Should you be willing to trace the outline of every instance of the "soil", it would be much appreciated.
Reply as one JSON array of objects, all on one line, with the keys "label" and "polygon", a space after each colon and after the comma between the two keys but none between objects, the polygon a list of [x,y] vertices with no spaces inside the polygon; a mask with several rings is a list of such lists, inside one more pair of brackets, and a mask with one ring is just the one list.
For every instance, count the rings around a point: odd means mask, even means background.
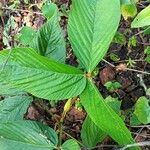
[{"label": "soil", "polygon": [[[102,94],[104,98],[110,95],[122,101],[121,108],[124,113],[127,113],[131,111],[138,98],[142,96],[147,96],[144,88],[140,81],[140,79],[138,76],[139,73],[135,71],[127,71],[123,69],[118,70],[107,63],[103,61],[98,65],[98,73],[95,79],[95,82],[99,90]],[[135,36],[137,40],[137,45],[130,48],[128,46],[128,42],[131,37],[141,31],[137,30],[138,29],[130,30],[130,23],[132,19],[126,20],[122,19],[120,24],[119,31],[123,33],[127,40],[126,44],[122,45],[118,44],[111,44],[110,48],[106,56],[105,55],[105,60],[116,66],[120,66],[121,65],[126,67],[128,58],[135,60],[144,60],[145,56],[143,49],[150,44],[150,36],[148,35],[145,36],[142,34]],[[0,19],[0,50],[8,47],[3,42],[3,35],[2,33],[5,29],[5,25],[9,18],[9,16],[13,15],[15,19],[16,24],[16,28],[9,29],[9,43],[12,48],[18,43],[15,41],[15,37],[19,32],[22,25],[27,25],[37,29],[45,22],[45,18],[39,14],[31,14],[27,12],[5,10],[3,15]],[[25,119],[36,120],[48,125],[52,127],[57,129],[57,125],[63,111],[65,101],[61,101],[56,104],[51,104],[47,101],[43,100],[38,101],[40,100],[34,96],[34,102],[30,106],[26,114],[25,115]],[[80,132],[82,124],[86,116],[85,110],[78,110],[74,105],[67,115],[64,121],[64,130],[63,139],[64,141],[72,136],[80,141]],[[65,34],[65,38],[67,43],[67,58],[66,63],[74,66],[78,66],[78,60],[73,54],[71,47],[67,38],[66,28],[67,24],[67,17],[61,15],[61,25]],[[136,142],[140,142],[150,140],[150,132],[148,128],[144,126],[138,127],[133,127],[129,126],[136,141]],[[97,150],[110,150],[115,148],[116,142],[115,144],[111,138],[106,138],[102,143],[98,144],[99,148],[94,148]],[[29,4],[26,4],[21,1],[17,8],[22,10],[26,10],[40,12],[40,10],[35,6],[29,9],[29,5],[38,3],[42,2],[39,0],[31,0]],[[113,92],[109,92],[104,85],[107,82],[113,80],[117,81],[123,86],[117,90]],[[150,68],[150,64],[144,61],[137,61],[133,68],[134,69],[142,71],[149,72]],[[68,0],[55,0],[55,1],[61,9],[61,5],[65,5],[68,10],[72,1]],[[142,75],[143,81],[146,87],[150,87],[150,79],[148,75]],[[119,61],[113,61],[110,57],[111,52],[115,54],[120,58]],[[2,0],[3,7],[7,7],[11,4],[9,1]],[[147,4],[143,5],[139,4],[138,7],[139,11],[142,7],[146,7]],[[115,145],[106,149],[105,145]],[[145,147],[142,149],[146,150],[150,149],[150,147]],[[1,96],[0,99],[4,99]],[[127,120],[127,124],[129,123]]]}]

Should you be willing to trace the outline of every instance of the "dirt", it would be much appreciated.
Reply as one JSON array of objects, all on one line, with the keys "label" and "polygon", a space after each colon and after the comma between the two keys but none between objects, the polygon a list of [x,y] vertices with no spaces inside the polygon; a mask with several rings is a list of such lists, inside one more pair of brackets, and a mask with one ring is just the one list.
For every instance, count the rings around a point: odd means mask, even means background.
[{"label": "dirt", "polygon": [[[113,97],[117,97],[122,102],[121,109],[125,111],[132,109],[138,98],[142,96],[146,96],[145,93],[144,87],[140,84],[140,80],[138,76],[136,76],[140,73],[129,71],[117,71],[115,68],[104,62],[101,62],[98,66],[99,71],[96,77],[95,81],[97,86],[105,99],[109,94]],[[26,119],[33,120],[37,120],[54,128],[56,128],[58,122],[60,118],[63,111],[63,107],[66,101],[59,102],[52,107],[48,101],[39,101],[36,97],[35,100],[30,106],[25,116]],[[121,46],[118,44],[112,44],[108,53],[105,58],[109,62],[116,66],[122,64],[126,64],[129,57],[135,60],[144,59],[145,56],[143,50],[150,42],[150,36],[144,36],[136,36],[138,42],[136,47],[128,48],[127,44]],[[4,29],[4,25],[7,23],[9,15],[13,15],[17,24],[16,30],[10,30],[9,34],[13,40],[16,33],[17,35],[16,31],[20,32],[20,27],[24,24],[31,26],[37,29],[45,22],[45,18],[43,16],[36,14],[32,14],[20,12],[11,12],[6,10],[4,14],[0,20],[0,49],[7,48],[2,41],[3,38],[2,33]],[[85,112],[77,109],[73,106],[67,115],[64,122],[64,130],[67,134],[64,133],[63,140],[69,138],[68,134],[72,136],[80,141],[80,134],[81,126],[85,118],[86,114]],[[67,44],[67,58],[66,63],[74,66],[78,66],[78,60],[73,54],[72,50],[68,42],[66,29],[67,23],[67,17],[63,16],[61,18],[61,25],[64,31]],[[146,140],[150,140],[150,132],[148,128],[144,127],[135,128],[130,127],[137,142],[141,142]],[[138,32],[138,30],[129,30],[127,33],[126,29],[129,29],[130,23],[125,21],[122,19],[119,29],[122,33],[124,33],[127,40]],[[123,86],[113,93],[108,91],[104,85],[108,81],[113,80],[118,81]],[[136,62],[134,69],[145,71],[150,71],[150,65],[145,62]],[[71,2],[68,0],[55,0],[60,9],[61,5],[65,5],[69,9]],[[119,56],[120,60],[117,62],[112,61],[110,58],[110,53],[114,53]],[[146,86],[150,88],[150,79],[148,75],[144,75],[143,80]],[[111,145],[116,144],[109,138],[103,141],[102,145]],[[29,9],[28,6],[22,3],[18,6],[20,10],[21,9]],[[8,1],[3,1],[3,5],[7,7]],[[40,11],[35,7],[31,10],[36,11]],[[101,150],[106,149],[112,149],[110,148],[96,148]],[[10,41],[10,45],[14,47],[13,41]],[[36,0],[32,0],[33,4],[38,2]],[[0,99],[4,99],[1,96]]]}]

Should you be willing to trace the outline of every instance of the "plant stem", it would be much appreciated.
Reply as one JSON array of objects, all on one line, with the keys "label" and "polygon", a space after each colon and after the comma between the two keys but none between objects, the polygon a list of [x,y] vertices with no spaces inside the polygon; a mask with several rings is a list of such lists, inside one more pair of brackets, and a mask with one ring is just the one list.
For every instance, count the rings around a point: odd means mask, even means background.
[{"label": "plant stem", "polygon": [[[150,73],[145,71],[142,71],[134,69],[128,68],[127,67],[123,70],[128,71],[130,71],[139,73],[147,75],[150,75]],[[115,68],[117,67],[113,64],[109,62],[104,59],[101,60],[103,61],[109,65],[114,68]]]},{"label": "plant stem", "polygon": [[80,145],[84,148],[86,148],[86,146],[79,141],[77,140],[69,134],[67,132],[63,131],[63,133],[67,135],[69,137],[74,140]]},{"label": "plant stem", "polygon": [[[58,146],[59,148],[62,144],[62,140],[63,130],[63,124],[66,114],[70,109],[73,104],[77,99],[77,97],[71,99],[71,103],[70,102],[69,107],[66,112],[66,110],[63,111],[62,116],[59,123],[59,141]],[[69,102],[68,101],[70,101],[70,99],[68,99],[68,100],[65,105]],[[65,106],[64,107],[65,109]]]}]

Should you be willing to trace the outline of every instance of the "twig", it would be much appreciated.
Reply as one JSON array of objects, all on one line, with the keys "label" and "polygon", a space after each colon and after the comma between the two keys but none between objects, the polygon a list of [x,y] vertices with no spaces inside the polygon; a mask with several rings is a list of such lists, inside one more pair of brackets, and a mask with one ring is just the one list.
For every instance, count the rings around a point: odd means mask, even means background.
[{"label": "twig", "polygon": [[150,73],[148,72],[138,70],[129,68],[126,68],[127,71],[130,71],[139,73],[143,74],[150,75]]},{"label": "twig", "polygon": [[144,128],[142,127],[138,132],[136,135],[137,136],[133,139],[136,141],[136,140],[140,135]]},{"label": "twig", "polygon": [[114,68],[117,67],[113,64],[104,59],[101,60],[106,63],[112,67]]},{"label": "twig", "polygon": [[140,137],[149,138],[150,135],[149,134],[143,135],[142,133],[138,134],[140,133],[131,132],[132,134],[140,136]]},{"label": "twig", "polygon": [[150,141],[144,141],[146,142],[141,142],[133,144],[126,145],[126,146],[118,150],[127,150],[125,149],[133,147],[146,146],[150,146]]},{"label": "twig", "polygon": [[42,13],[38,12],[34,12],[27,10],[18,9],[14,9],[6,7],[2,7],[3,10],[9,10],[14,12],[18,11],[18,12],[31,13],[40,15],[44,15]]},{"label": "twig", "polygon": [[150,46],[150,43],[141,42],[137,41],[137,43],[142,44],[148,46]]},{"label": "twig", "polygon": [[[132,61],[136,62],[144,62],[146,60],[140,59],[136,59]],[[122,60],[118,61],[113,63],[119,63],[128,62],[130,60]]]},{"label": "twig", "polygon": [[1,18],[1,19],[3,27],[5,27],[4,19],[2,15]]},{"label": "twig", "polygon": [[141,125],[137,126],[133,126],[127,125],[128,127],[135,128],[149,128],[150,126],[150,125],[143,125],[139,126]]},{"label": "twig", "polygon": [[[148,72],[138,70],[129,68],[126,67],[124,70],[129,71],[135,72],[143,74],[150,75],[150,73]],[[115,68],[117,67],[113,64],[109,62],[104,59],[101,60],[103,61],[109,65],[114,68]]]},{"label": "twig", "polygon": [[147,88],[144,82],[143,77],[141,74],[138,74],[137,77],[139,77],[140,81],[140,84],[144,89],[146,93],[147,89]]},{"label": "twig", "polygon": [[150,27],[148,27],[142,31],[137,32],[139,33],[134,34],[134,36],[136,36],[143,33],[147,30],[150,29]]}]

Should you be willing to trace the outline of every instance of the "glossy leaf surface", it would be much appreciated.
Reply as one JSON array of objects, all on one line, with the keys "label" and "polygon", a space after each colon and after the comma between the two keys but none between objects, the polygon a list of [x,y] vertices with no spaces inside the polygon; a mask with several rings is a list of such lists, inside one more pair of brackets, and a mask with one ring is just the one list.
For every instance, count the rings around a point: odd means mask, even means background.
[{"label": "glossy leaf surface", "polygon": [[0,149],[4,150],[8,150],[12,149],[17,150],[53,150],[57,145],[58,141],[57,136],[54,130],[46,126],[36,122],[28,121],[18,121],[16,122],[0,123]]},{"label": "glossy leaf surface", "polygon": [[[28,48],[15,48],[17,49],[13,49],[7,62],[5,66],[0,75],[0,82],[4,84],[10,84],[10,86],[17,88],[23,91],[28,92],[38,97],[50,100],[60,100],[74,97],[78,95],[84,90],[86,82],[86,79],[84,78],[84,74],[79,70],[73,67],[63,64],[62,64],[39,55],[33,50]],[[0,65],[3,65],[6,60],[7,60],[9,53],[8,49],[4,51],[0,52]]]},{"label": "glossy leaf surface", "polygon": [[61,149],[62,150],[71,150],[69,149],[74,150],[80,150],[80,146],[79,145],[75,140],[71,139],[68,139],[70,140],[65,141],[62,146]]},{"label": "glossy leaf surface", "polygon": [[148,6],[139,13],[133,21],[131,25],[132,28],[137,28],[141,27],[148,26],[150,25],[150,5]]},{"label": "glossy leaf surface", "polygon": [[95,68],[99,62],[104,56],[105,55],[114,36],[119,24],[120,18],[120,0],[81,0],[72,0],[72,5],[70,14],[69,19],[68,27],[69,39],[70,41],[75,54],[79,60],[82,66],[84,66],[85,70],[89,72],[92,72]]},{"label": "glossy leaf surface", "polygon": [[[82,105],[83,105],[89,116],[94,123],[102,130],[107,134],[110,136],[117,142],[121,145],[124,145],[134,143],[134,140],[133,140],[130,132],[126,127],[123,121],[112,109],[104,100],[102,96],[100,94],[98,90],[92,82],[93,81],[88,81],[86,88],[80,96]],[[138,148],[130,148],[133,150],[138,150]]]},{"label": "glossy leaf surface", "polygon": [[48,18],[47,22],[41,27],[37,33],[35,38],[34,39],[32,44],[34,49],[38,51],[38,53],[51,59],[58,60],[56,61],[63,62],[64,64],[66,57],[66,52],[65,43],[63,35],[63,33],[59,24],[59,20],[58,9],[56,5],[52,3],[50,3],[43,6],[44,7],[43,9],[44,13]]},{"label": "glossy leaf surface", "polygon": [[0,101],[0,122],[5,122],[12,121],[23,120],[24,116],[24,115],[27,111],[27,109],[29,106],[29,105],[32,101],[32,97],[28,96],[13,96],[15,97],[10,97],[3,99],[5,100]]}]

